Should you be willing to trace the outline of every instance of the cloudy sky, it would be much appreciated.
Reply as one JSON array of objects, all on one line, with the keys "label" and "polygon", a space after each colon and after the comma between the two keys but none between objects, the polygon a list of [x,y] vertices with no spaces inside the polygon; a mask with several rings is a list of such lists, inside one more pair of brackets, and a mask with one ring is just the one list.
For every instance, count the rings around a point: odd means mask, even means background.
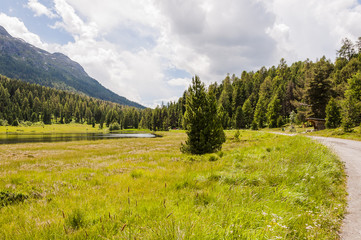
[{"label": "cloudy sky", "polygon": [[282,57],[290,64],[295,61],[308,59],[315,60],[323,56],[333,60],[343,38],[347,37],[355,41],[361,34],[361,0],[0,0],[0,24],[12,35],[51,52],[62,52],[81,64],[90,76],[98,80],[102,85],[123,96],[147,106],[152,107],[159,103],[178,99],[189,84],[191,77],[195,74],[199,75],[202,81],[208,83],[223,80],[227,73],[240,75],[243,70],[249,71],[256,70],[263,66],[277,65]]}]

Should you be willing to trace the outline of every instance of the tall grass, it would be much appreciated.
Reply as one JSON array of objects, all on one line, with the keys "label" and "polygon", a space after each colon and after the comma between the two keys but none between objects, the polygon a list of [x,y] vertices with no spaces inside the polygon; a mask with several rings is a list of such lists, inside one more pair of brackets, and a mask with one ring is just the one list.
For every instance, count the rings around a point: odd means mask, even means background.
[{"label": "tall grass", "polygon": [[221,153],[201,156],[182,155],[179,150],[180,142],[185,140],[185,133],[176,131],[163,133],[163,138],[147,139],[126,139],[57,143],[0,145],[0,191],[22,193],[29,197],[22,201],[0,207],[0,239],[212,239],[338,239],[337,234],[345,208],[345,177],[343,173],[343,166],[337,158],[324,147],[307,138],[280,136],[259,132],[241,131],[237,140],[233,140],[234,132],[227,132],[228,139]]}]

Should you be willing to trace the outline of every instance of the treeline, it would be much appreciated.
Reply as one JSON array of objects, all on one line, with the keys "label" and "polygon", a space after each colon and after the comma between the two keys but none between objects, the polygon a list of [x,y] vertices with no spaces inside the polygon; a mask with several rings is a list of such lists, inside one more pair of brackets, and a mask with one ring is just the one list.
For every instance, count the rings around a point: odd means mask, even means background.
[{"label": "treeline", "polygon": [[113,123],[117,123],[118,128],[138,128],[142,113],[139,109],[131,107],[125,107],[118,104],[105,101],[94,98],[81,94],[72,93],[34,84],[30,84],[19,80],[14,80],[0,75],[0,125],[17,125],[21,122],[43,122],[44,124],[59,123],[71,123],[69,122],[85,123],[93,125],[99,124],[102,129],[104,125],[109,126]]},{"label": "treeline", "polygon": [[[218,113],[222,119],[223,129],[236,128],[250,128],[254,129],[268,127],[272,128],[282,126],[286,123],[305,123],[307,118],[319,118],[326,119],[326,127],[331,128],[339,127],[342,123],[345,130],[349,130],[353,127],[360,125],[361,121],[361,37],[358,42],[354,43],[348,39],[343,40],[341,49],[337,51],[337,57],[334,63],[324,57],[314,62],[309,60],[296,62],[289,67],[282,58],[279,65],[268,68],[263,67],[255,72],[243,72],[241,76],[229,75],[219,84],[215,82],[208,87],[208,92],[212,92],[216,96],[218,105]],[[142,125],[149,127],[156,126],[160,129],[181,128],[185,109],[185,99],[189,92],[185,91],[182,97],[176,102],[171,103],[166,107],[160,107],[143,115]],[[155,121],[154,116],[157,116]]]},{"label": "treeline", "polygon": [[[279,65],[268,68],[264,67],[255,72],[243,72],[241,76],[227,75],[220,84],[214,82],[206,90],[216,96],[218,112],[222,120],[223,129],[236,128],[250,128],[279,127],[289,122],[303,124],[308,117],[321,118],[326,118],[326,125],[330,128],[338,127],[342,124],[345,130],[349,130],[361,124],[361,37],[359,40],[355,43],[347,39],[343,40],[341,49],[337,51],[337,57],[334,63],[324,57],[314,62],[309,60],[296,62],[289,66],[282,58]],[[118,128],[144,128],[156,131],[179,128],[183,128],[183,120],[186,109],[186,99],[189,92],[185,91],[177,102],[171,102],[153,109],[138,109],[100,100],[83,95],[71,93],[7,78],[0,77],[0,120],[0,124],[6,122],[13,125],[21,121],[52,123],[68,123],[73,121],[81,123],[106,125],[116,124]]]}]

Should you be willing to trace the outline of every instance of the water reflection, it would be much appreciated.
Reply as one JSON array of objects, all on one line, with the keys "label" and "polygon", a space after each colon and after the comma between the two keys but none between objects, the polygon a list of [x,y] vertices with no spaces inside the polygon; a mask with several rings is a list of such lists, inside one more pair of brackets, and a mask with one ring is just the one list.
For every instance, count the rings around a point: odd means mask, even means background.
[{"label": "water reflection", "polygon": [[106,139],[127,138],[152,138],[157,137],[153,134],[149,133],[109,133],[105,134],[99,133],[57,133],[50,133],[48,134],[0,134],[0,144],[9,144],[22,143],[45,142],[64,142],[84,140],[97,140]]}]

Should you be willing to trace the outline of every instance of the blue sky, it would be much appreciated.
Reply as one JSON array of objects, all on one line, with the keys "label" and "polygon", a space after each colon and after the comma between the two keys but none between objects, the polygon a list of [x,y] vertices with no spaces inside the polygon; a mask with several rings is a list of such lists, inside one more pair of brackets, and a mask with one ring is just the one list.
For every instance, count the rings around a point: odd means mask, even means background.
[{"label": "blue sky", "polygon": [[355,41],[361,34],[361,0],[256,0],[166,0],[0,0],[0,25],[4,26],[12,36],[21,38],[36,46],[51,52],[62,52],[81,64],[90,75],[106,87],[121,95],[150,107],[154,107],[162,102],[178,99],[189,84],[191,77],[195,74],[199,75],[202,81],[209,83],[223,80],[227,73],[240,75],[243,70],[249,71],[256,70],[263,66],[269,67],[277,64],[282,57],[290,64],[295,61],[308,59],[315,60],[323,56],[333,59],[342,39],[347,37]]}]

